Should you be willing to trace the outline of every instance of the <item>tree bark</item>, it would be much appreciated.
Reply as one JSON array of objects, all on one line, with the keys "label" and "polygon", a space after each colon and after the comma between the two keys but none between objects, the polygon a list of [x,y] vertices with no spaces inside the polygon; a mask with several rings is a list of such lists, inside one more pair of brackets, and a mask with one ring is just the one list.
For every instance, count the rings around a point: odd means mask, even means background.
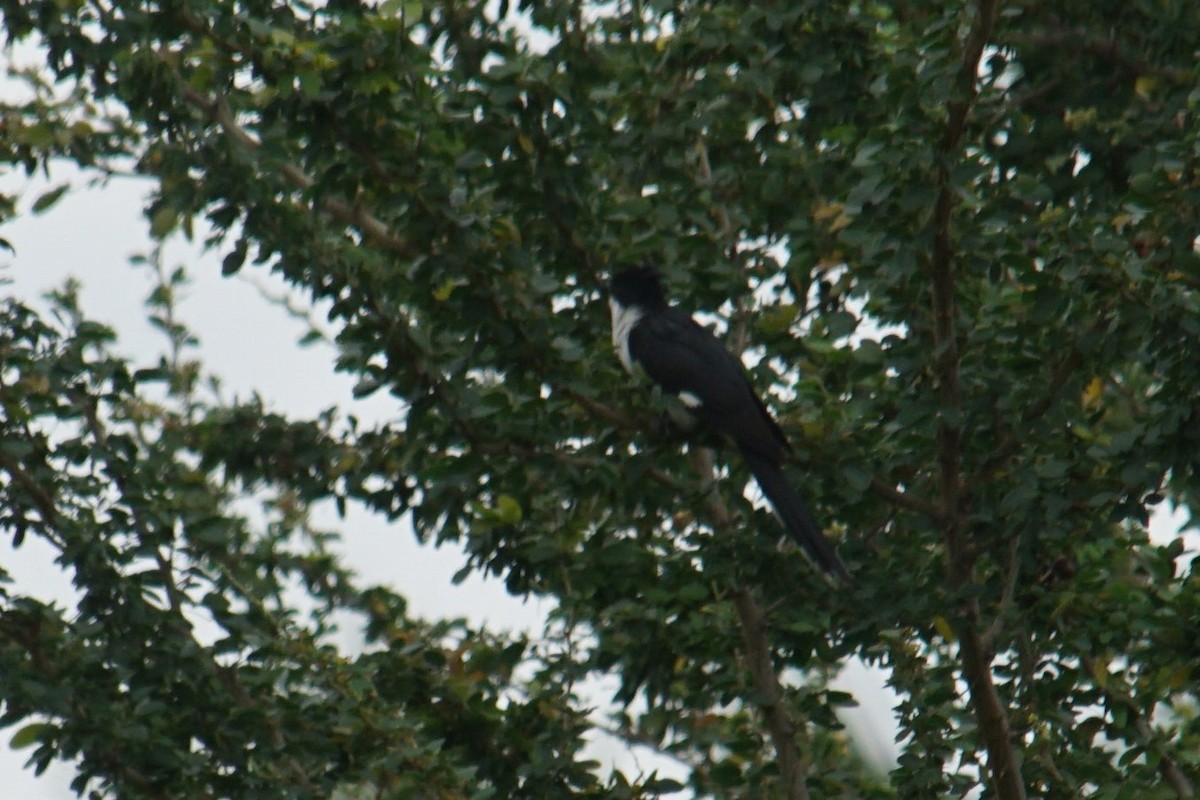
[{"label": "tree bark", "polygon": [[[979,66],[996,19],[995,0],[980,0],[962,49],[962,59],[954,92],[947,104],[948,116],[937,147],[936,194],[932,226],[932,250],[929,273],[931,286],[934,357],[942,417],[936,434],[940,503],[946,514],[940,526],[947,555],[950,593],[953,597],[972,579],[977,555],[966,529],[968,519],[962,473],[962,436],[959,338],[956,328],[956,252],[952,232],[952,216],[957,201],[950,179],[951,166],[958,155],[976,95]],[[1007,712],[993,680],[991,648],[985,644],[978,603],[974,598],[964,601],[955,617],[962,673],[969,689],[971,707],[978,722],[987,752],[987,763],[991,787],[1000,800],[1025,800],[1025,790]]]},{"label": "tree bark", "polygon": [[[741,587],[734,592],[733,600],[739,619],[745,650],[745,658],[755,695],[755,702],[765,721],[769,738],[775,751],[785,800],[810,800],[806,779],[808,760],[797,745],[797,726],[789,716],[783,702],[783,690],[773,663],[769,641],[767,637],[768,620],[765,612],[755,599],[749,588]],[[691,458],[706,492],[708,509],[713,526],[719,531],[730,531],[733,527],[733,519],[713,483],[713,452],[706,448],[692,448]]]}]

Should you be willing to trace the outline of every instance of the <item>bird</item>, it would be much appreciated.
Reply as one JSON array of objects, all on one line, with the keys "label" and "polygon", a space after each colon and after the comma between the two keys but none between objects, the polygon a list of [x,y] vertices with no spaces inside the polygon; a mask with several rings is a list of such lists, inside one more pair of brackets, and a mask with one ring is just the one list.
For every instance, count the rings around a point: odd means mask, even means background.
[{"label": "bird", "polygon": [[608,296],[611,314],[612,341],[619,360],[627,372],[636,376],[639,368],[668,395],[676,396],[689,418],[731,439],[769,502],[789,533],[818,568],[830,576],[848,580],[849,572],[783,470],[783,461],[791,449],[786,436],[754,388],[741,361],[721,343],[715,335],[677,307],[668,304],[660,273],[653,265],[624,268],[610,279]]}]

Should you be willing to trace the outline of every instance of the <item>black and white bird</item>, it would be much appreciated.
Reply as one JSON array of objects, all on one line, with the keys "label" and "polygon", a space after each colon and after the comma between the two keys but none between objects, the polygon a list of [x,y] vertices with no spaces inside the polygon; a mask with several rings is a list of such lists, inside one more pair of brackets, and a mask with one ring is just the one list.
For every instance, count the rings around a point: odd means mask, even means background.
[{"label": "black and white bird", "polygon": [[847,570],[781,468],[790,447],[784,434],[753,388],[741,362],[708,330],[694,321],[687,313],[667,304],[659,273],[652,267],[635,267],[616,274],[609,285],[613,343],[622,365],[633,375],[638,364],[667,394],[674,395],[693,417],[712,429],[729,437],[736,445],[754,477],[788,531],[819,568],[831,575],[848,578]]}]

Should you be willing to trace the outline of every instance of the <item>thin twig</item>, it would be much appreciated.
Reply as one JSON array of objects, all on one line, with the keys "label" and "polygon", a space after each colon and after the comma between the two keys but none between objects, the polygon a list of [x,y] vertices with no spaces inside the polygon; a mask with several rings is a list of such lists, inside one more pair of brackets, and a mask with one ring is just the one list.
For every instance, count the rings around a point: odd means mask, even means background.
[{"label": "thin twig", "polygon": [[946,509],[936,503],[926,500],[883,481],[877,477],[872,477],[868,486],[871,492],[892,504],[923,515],[936,522],[942,521],[946,515]]},{"label": "thin twig", "polygon": [[624,430],[636,430],[641,427],[638,421],[634,416],[619,410],[611,406],[596,400],[590,396],[565,386],[556,386],[551,388],[579,405],[592,415]]},{"label": "thin twig", "polygon": [[[415,257],[418,253],[409,241],[395,235],[386,224],[360,206],[351,204],[325,195],[320,201],[320,206],[335,219],[344,224],[356,227],[367,240],[406,257]],[[238,124],[231,109],[223,96],[209,98],[180,80],[180,92],[184,99],[207,114],[237,146],[248,153],[257,156],[262,144]],[[316,181],[296,165],[284,162],[274,168],[291,183],[302,191],[310,190],[316,185]]]},{"label": "thin twig", "polygon": [[605,721],[592,719],[591,723],[594,728],[624,743],[630,747],[642,747],[652,751],[656,757],[672,760],[683,767],[691,770],[698,771],[702,769],[704,765],[702,758],[697,753],[676,752],[668,748],[656,738],[640,731],[629,725],[615,725]]},{"label": "thin twig", "polygon": [[[59,513],[53,495],[24,469],[22,465],[10,456],[0,451],[0,468],[9,474],[13,481],[21,486],[32,498],[45,527],[51,529],[58,527],[60,523]],[[52,537],[51,540],[58,546],[63,546],[63,541],[55,538],[53,530],[45,530],[44,534]]]},{"label": "thin twig", "polygon": [[1009,542],[1008,559],[1008,570],[1005,584],[995,617],[982,638],[983,647],[990,652],[994,650],[996,641],[1003,630],[1006,615],[1013,605],[1020,571],[1020,546],[1022,537],[1019,533]]}]

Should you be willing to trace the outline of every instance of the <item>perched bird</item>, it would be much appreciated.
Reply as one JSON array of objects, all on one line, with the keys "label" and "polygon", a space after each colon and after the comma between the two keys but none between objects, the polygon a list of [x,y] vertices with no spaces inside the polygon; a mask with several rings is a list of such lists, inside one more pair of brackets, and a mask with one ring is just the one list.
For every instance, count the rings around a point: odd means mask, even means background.
[{"label": "perched bird", "polygon": [[635,267],[616,274],[609,285],[613,343],[622,365],[633,375],[637,364],[667,393],[677,397],[688,413],[712,429],[729,437],[737,446],[752,474],[788,531],[820,569],[829,574],[849,578],[847,570],[783,472],[781,463],[790,448],[784,434],[753,388],[742,364],[712,333],[677,308],[668,305],[659,274],[653,267]]}]

